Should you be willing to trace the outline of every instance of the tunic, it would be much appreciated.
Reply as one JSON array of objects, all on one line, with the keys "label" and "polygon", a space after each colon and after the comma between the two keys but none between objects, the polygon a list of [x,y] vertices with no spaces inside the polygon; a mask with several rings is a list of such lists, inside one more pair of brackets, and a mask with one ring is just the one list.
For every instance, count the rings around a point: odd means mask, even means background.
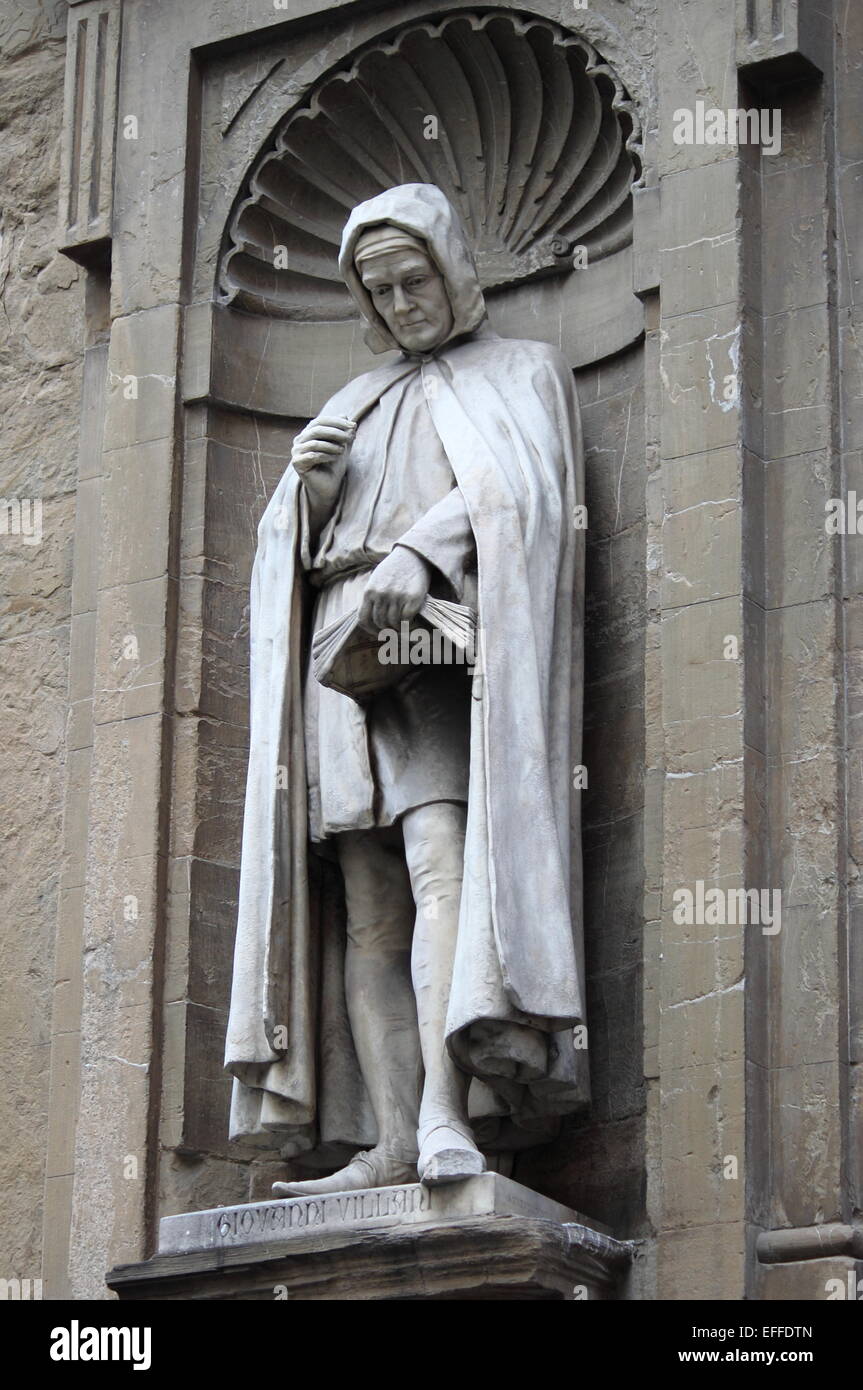
[{"label": "tunic", "polygon": [[[319,590],[313,610],[312,634],[359,606],[371,571],[401,541],[433,565],[432,594],[470,602],[476,552],[465,505],[431,418],[420,372],[393,385],[362,420],[345,456],[344,478],[332,512],[315,539],[306,517],[303,548],[309,580]],[[304,718],[311,839],[319,842],[344,831],[391,825],[408,810],[438,799],[467,802],[470,749],[470,677],[466,666],[421,666],[364,706],[317,683],[310,664],[305,679]]]}]

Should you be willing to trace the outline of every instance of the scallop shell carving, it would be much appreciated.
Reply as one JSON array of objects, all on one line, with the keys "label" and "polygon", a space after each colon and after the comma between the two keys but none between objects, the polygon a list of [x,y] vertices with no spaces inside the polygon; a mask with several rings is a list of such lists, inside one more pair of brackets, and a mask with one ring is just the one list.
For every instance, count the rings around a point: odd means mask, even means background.
[{"label": "scallop shell carving", "polygon": [[338,273],[337,256],[342,229],[352,206],[402,182],[436,183],[459,210],[471,235],[483,288],[492,289],[540,274],[571,270],[573,247],[585,247],[589,264],[632,241],[632,188],[641,171],[640,128],[636,109],[615,73],[586,41],[545,20],[493,11],[452,15],[437,23],[416,23],[352,56],[350,65],[323,78],[304,104],[288,115],[254,165],[233,211],[219,264],[217,299],[248,311],[295,319],[353,318],[356,309]]}]

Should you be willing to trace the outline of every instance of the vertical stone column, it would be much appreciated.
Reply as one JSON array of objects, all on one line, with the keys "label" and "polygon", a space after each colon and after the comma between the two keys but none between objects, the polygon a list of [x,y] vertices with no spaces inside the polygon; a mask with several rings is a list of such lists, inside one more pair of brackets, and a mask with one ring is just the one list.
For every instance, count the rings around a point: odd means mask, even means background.
[{"label": "vertical stone column", "polygon": [[60,156],[58,243],[65,254],[87,268],[85,299],[85,344],[78,457],[66,739],[68,757],[63,830],[63,867],[56,933],[54,1000],[52,1015],[49,1119],[43,1218],[43,1277],[45,1298],[70,1296],[69,1264],[79,1098],[82,1081],[82,1030],[85,984],[93,984],[85,969],[85,893],[88,847],[92,832],[89,810],[94,736],[94,656],[96,647],[103,474],[102,456],[108,359],[110,233],[113,202],[114,147],[121,8],[117,0],[72,0],[68,19],[64,106]]},{"label": "vertical stone column", "polygon": [[[863,105],[863,8],[847,6],[842,7],[842,31],[838,41],[836,65],[835,165],[838,349],[841,378],[838,424],[841,494],[855,493],[858,504],[863,498],[863,238],[863,125],[859,116]],[[859,866],[863,857],[863,642],[863,524],[844,540],[843,595],[845,650],[844,759],[847,806],[847,994],[842,1006],[847,1020],[847,1087],[843,1100],[842,1126],[845,1161],[843,1171],[843,1199],[845,1215],[863,1210],[863,886]],[[854,1272],[859,1299],[863,1294],[863,1262],[858,1259]]]},{"label": "vertical stone column", "polygon": [[[75,1296],[100,1296],[107,1266],[144,1253],[151,1074],[158,1056],[152,1045],[161,985],[160,911],[164,898],[163,781],[168,733],[165,709],[168,609],[173,600],[171,521],[174,474],[174,382],[170,373],[177,353],[178,306],[161,305],[113,320],[108,366],[108,405],[104,440],[101,521],[102,550],[96,601],[95,685],[89,839],[84,906],[84,994],[81,1089],[76,1158],[72,1265]],[[104,1249],[89,1228],[95,1211],[113,1214],[103,1227]]]},{"label": "vertical stone column", "polygon": [[176,433],[176,366],[179,350],[183,191],[185,186],[189,56],[149,5],[126,7],[123,59],[120,69],[112,234],[111,322],[104,435],[101,442],[101,507],[97,526],[99,556],[94,585],[94,688],[87,858],[83,886],[83,1006],[81,1020],[81,1079],[72,1194],[70,1285],[74,1298],[104,1298],[104,1273],[111,1265],[146,1255],[155,1171],[155,1101],[159,1088],[163,942],[171,724],[165,693],[171,688],[176,596],[176,529],[179,523]]},{"label": "vertical stone column", "polygon": [[848,945],[844,884],[846,877],[846,807],[843,699],[842,539],[826,533],[826,504],[840,489],[838,413],[839,363],[835,256],[833,6],[784,3],[780,25],[764,6],[742,15],[738,35],[738,58],[748,105],[772,107],[781,113],[781,151],[749,150],[743,168],[745,333],[744,338],[744,432],[748,511],[744,542],[744,572],[763,661],[764,744],[756,775],[758,814],[750,817],[749,836],[766,884],[781,892],[781,931],[766,942],[751,934],[747,956],[747,1091],[750,1105],[747,1186],[751,1244],[761,1259],[750,1259],[747,1290],[755,1298],[827,1298],[830,1280],[849,1263],[835,1232],[851,1214],[846,1189]]},{"label": "vertical stone column", "polygon": [[[836,338],[831,289],[829,80],[830,16],[801,0],[726,0],[708,9],[694,2],[660,12],[661,314],[661,528],[660,651],[664,740],[664,870],[658,1017],[659,1097],[655,1218],[659,1224],[657,1297],[677,1299],[783,1295],[756,1275],[755,1248],[759,1232],[841,1219],[844,917],[839,887],[843,874],[838,652],[841,647],[835,548],[823,539],[824,502],[833,480]],[[740,142],[715,134],[694,145],[672,139],[676,116],[701,109],[767,111],[770,120]],[[686,916],[679,889],[696,894],[694,921]],[[782,146],[765,150],[779,113]],[[748,889],[744,916],[728,895]],[[710,907],[711,888],[724,895]]]},{"label": "vertical stone column", "polygon": [[741,563],[742,465],[738,370],[740,315],[737,150],[727,144],[676,144],[674,113],[698,102],[721,108],[736,106],[734,0],[709,5],[683,0],[659,7],[659,180],[660,184],[659,467],[653,499],[654,527],[651,565],[660,567],[655,654],[663,739],[652,742],[653,775],[662,779],[662,899],[656,955],[658,1095],[653,1108],[654,1168],[651,1209],[658,1228],[656,1298],[737,1299],[744,1293],[744,927],[675,921],[675,890],[736,889],[746,884],[743,820],[746,743],[758,734],[743,727],[747,619]]},{"label": "vertical stone column", "polygon": [[45,1297],[55,1299],[68,1295],[68,1265],[77,1114],[81,1076],[81,1016],[83,1000],[83,928],[89,794],[93,736],[93,668],[96,622],[96,569],[101,501],[101,448],[104,419],[104,391],[107,374],[107,342],[96,342],[85,351],[82,396],[82,429],[79,439],[68,693],[69,707],[66,729],[67,771],[63,832],[63,871],[60,888],[55,951],[48,1136],[43,1217],[43,1280]]},{"label": "vertical stone column", "polygon": [[782,892],[782,930],[753,965],[751,988],[750,1092],[760,1121],[751,1146],[751,1214],[755,1227],[803,1227],[839,1219],[839,1026],[843,918],[839,891],[843,805],[840,770],[838,682],[841,660],[838,545],[824,534],[825,502],[834,491],[832,383],[834,370],[828,259],[829,169],[823,92],[806,87],[782,100],[783,148],[779,156],[759,160],[757,204],[747,202],[752,214],[747,263],[760,252],[760,274],[748,277],[746,467],[762,487],[762,527],[749,538],[753,602],[762,620],[766,711],[764,860],[772,886]]},{"label": "vertical stone column", "polygon": [[[662,934],[663,832],[665,743],[662,716],[662,639],[661,570],[663,507],[660,431],[662,392],[660,369],[659,235],[659,183],[646,190],[636,201],[634,289],[645,299],[645,344],[644,351],[645,423],[646,598],[647,616],[644,665],[645,679],[644,801],[643,1000],[642,1063],[646,1092],[646,1215],[649,1228],[657,1231],[662,1225],[662,1175],[657,1158],[661,1129],[661,1082],[659,1060],[660,983]],[[645,1244],[648,1255],[643,1271],[636,1260],[631,1277],[631,1297],[656,1297],[656,1244],[652,1241]]]}]

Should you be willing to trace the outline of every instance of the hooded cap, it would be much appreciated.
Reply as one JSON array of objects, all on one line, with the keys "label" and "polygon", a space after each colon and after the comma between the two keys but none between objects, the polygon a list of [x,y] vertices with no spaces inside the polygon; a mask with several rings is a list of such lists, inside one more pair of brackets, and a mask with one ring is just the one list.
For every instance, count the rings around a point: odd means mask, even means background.
[{"label": "hooded cap", "polygon": [[407,249],[426,253],[426,245],[424,241],[390,224],[378,224],[361,232],[354,245],[353,259],[362,279],[361,268],[363,261],[389,254],[393,251]]},{"label": "hooded cap", "polygon": [[387,223],[422,240],[443,278],[453,315],[453,325],[445,341],[475,330],[486,317],[486,308],[473,257],[463,225],[455,210],[440,189],[430,184],[405,184],[388,190],[354,208],[344,228],[339,259],[340,271],[367,324],[366,341],[372,352],[403,350],[375,309],[354,265],[354,250],[359,236],[371,227]]}]

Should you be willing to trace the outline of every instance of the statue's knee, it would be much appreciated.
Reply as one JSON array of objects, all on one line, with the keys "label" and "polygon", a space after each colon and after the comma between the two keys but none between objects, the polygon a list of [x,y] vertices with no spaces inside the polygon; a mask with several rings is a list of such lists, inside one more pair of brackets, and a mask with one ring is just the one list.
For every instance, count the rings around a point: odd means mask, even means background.
[{"label": "statue's knee", "polygon": [[441,802],[418,808],[407,815],[403,822],[405,854],[415,900],[434,898],[445,900],[459,897],[463,873],[465,809],[460,803]]},{"label": "statue's knee", "polygon": [[433,920],[448,910],[457,909],[460,899],[463,871],[463,860],[442,847],[439,853],[432,844],[427,855],[418,854],[408,861],[413,892],[419,915],[425,920]]},{"label": "statue's knee", "polygon": [[457,912],[461,894],[463,870],[462,862],[447,862],[432,855],[429,859],[415,862],[410,871],[413,894],[419,918],[424,921],[432,921],[448,913]]}]

